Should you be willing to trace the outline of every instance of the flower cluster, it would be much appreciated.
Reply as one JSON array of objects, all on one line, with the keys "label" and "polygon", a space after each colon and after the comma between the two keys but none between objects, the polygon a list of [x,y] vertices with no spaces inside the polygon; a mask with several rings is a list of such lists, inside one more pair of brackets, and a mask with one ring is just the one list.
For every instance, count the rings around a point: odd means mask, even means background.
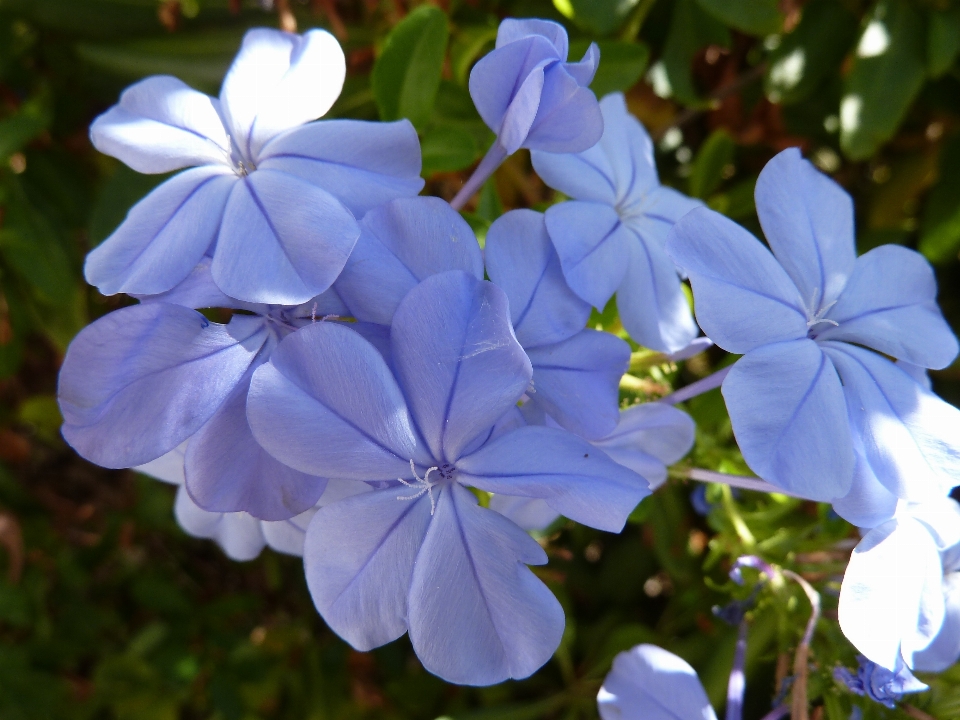
[{"label": "flower cluster", "polygon": [[[745,459],[768,489],[826,502],[868,532],[850,564],[841,602],[842,628],[867,658],[890,671],[942,668],[957,659],[960,514],[941,512],[960,467],[960,412],[933,395],[921,370],[946,367],[957,353],[957,342],[936,307],[933,273],[916,252],[888,245],[855,258],[852,205],[845,192],[790,149],[773,158],[757,181],[757,208],[773,254],[747,231],[658,181],[651,140],[618,93],[598,100],[588,88],[600,58],[595,45],[579,63],[567,62],[567,33],[547,20],[505,20],[493,51],[475,65],[468,84],[479,114],[498,137],[454,202],[423,196],[419,140],[411,124],[320,119],[337,99],[344,77],[344,54],[330,34],[251,30],[225,79],[219,98],[205,96],[171,77],[150,77],[133,86],[90,127],[94,146],[144,173],[180,171],[135,205],[119,228],[87,257],[86,278],[104,294],[126,293],[140,302],[108,314],[79,333],[66,354],[58,385],[64,437],[84,458],[108,468],[134,468],[179,485],[176,516],[190,534],[215,538],[234,559],[251,559],[265,546],[302,556],[311,597],[327,624],[354,647],[366,651],[407,634],[426,669],[454,683],[482,685],[529,676],[548,660],[560,643],[565,617],[558,601],[529,566],[546,564],[547,554],[529,533],[564,518],[617,533],[637,504],[659,486],[694,443],[694,422],[669,401],[620,408],[618,386],[630,363],[631,347],[623,337],[587,327],[592,308],[602,309],[614,294],[625,331],[634,342],[680,361],[712,343],[743,357],[702,388],[720,385]],[[527,147],[543,181],[571,198],[541,213],[514,209],[491,224],[483,247],[457,210],[507,155]],[[600,711],[616,696],[641,698],[656,666],[670,667],[685,717],[715,717],[693,673],[656,649],[644,646],[618,660]],[[886,622],[887,568],[902,567],[917,591],[896,606],[896,623]],[[904,543],[923,555],[923,564],[902,563]],[[694,288],[696,323],[682,288],[686,277]]]}]

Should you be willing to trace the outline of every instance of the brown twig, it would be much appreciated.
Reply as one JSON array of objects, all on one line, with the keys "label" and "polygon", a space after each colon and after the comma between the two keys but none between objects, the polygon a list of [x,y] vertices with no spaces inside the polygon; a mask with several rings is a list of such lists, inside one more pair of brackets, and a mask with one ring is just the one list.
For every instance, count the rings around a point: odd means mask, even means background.
[{"label": "brown twig", "polygon": [[809,720],[809,713],[807,691],[809,650],[815,628],[821,613],[820,594],[802,577],[791,570],[782,570],[783,575],[795,581],[801,586],[811,605],[812,612],[806,627],[804,635],[796,651],[793,670],[795,679],[792,690],[791,703],[791,720]]},{"label": "brown twig", "polygon": [[8,579],[10,584],[17,584],[22,574],[24,555],[23,539],[20,525],[16,517],[7,512],[0,512],[0,545],[6,548],[9,556]]},{"label": "brown twig", "polygon": [[275,5],[277,11],[280,27],[284,31],[294,33],[297,31],[297,21],[290,7],[289,0],[276,0]]}]

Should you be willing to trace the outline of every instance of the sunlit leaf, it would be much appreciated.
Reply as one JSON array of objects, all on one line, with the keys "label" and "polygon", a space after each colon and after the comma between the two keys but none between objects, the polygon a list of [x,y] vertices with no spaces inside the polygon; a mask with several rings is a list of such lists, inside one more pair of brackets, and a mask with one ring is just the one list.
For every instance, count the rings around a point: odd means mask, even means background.
[{"label": "sunlit leaf", "polygon": [[783,24],[783,16],[779,8],[779,0],[697,0],[701,7],[726,25],[751,35],[764,35],[779,32]]}]

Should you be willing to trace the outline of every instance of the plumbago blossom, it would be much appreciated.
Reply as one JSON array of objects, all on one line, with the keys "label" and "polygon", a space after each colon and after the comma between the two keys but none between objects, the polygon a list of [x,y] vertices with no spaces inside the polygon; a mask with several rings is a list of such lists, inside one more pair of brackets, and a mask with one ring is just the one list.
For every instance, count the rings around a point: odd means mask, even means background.
[{"label": "plumbago blossom", "polygon": [[339,95],[345,75],[344,53],[331,34],[315,29],[302,36],[257,28],[246,33],[241,50],[225,77],[218,100],[197,92],[172,76],[151,76],[124,91],[119,103],[94,121],[90,133],[94,146],[142,173],[161,173],[192,167],[168,180],[137,204],[117,230],[86,258],[85,278],[104,293],[157,294],[170,290],[186,278],[205,255],[212,255],[211,276],[225,294],[247,302],[293,305],[303,303],[326,290],[341,272],[359,233],[355,217],[394,197],[417,195],[423,185],[418,139],[410,122],[376,123],[348,120],[310,122],[326,113]]},{"label": "plumbago blossom", "polygon": [[[672,405],[720,384],[745,461],[765,480],[744,485],[833,502],[839,513],[868,531],[852,557],[841,592],[841,626],[867,660],[853,686],[885,701],[915,688],[910,670],[941,670],[960,656],[960,512],[944,496],[960,474],[960,413],[933,395],[923,370],[948,365],[958,345],[938,310],[933,272],[915,252],[889,245],[855,257],[851,198],[791,149],[772,159],[757,183],[757,209],[773,254],[740,227],[659,183],[650,139],[618,93],[598,101],[588,88],[600,57],[594,45],[580,62],[567,63],[567,36],[561,25],[541,20],[504,20],[494,50],[472,68],[469,92],[497,141],[454,201],[416,196],[423,186],[418,138],[410,124],[323,120],[344,82],[344,53],[326,32],[249,31],[216,99],[165,76],[134,84],[90,129],[94,145],[143,173],[182,170],[137,204],[114,234],[87,257],[86,277],[105,294],[126,293],[140,302],[105,315],[78,334],[66,353],[58,385],[64,437],[84,458],[110,468],[133,468],[179,486],[174,513],[187,533],[216,540],[233,559],[252,559],[266,546],[303,557],[310,595],[329,626],[357,649],[368,650],[407,634],[426,669],[452,682],[482,685],[529,676],[549,659],[560,643],[565,618],[558,601],[528,566],[546,563],[546,552],[526,531],[545,529],[560,516],[614,533],[693,445],[695,429],[691,418]],[[666,651],[642,645],[618,658],[599,698],[602,717],[715,718],[692,668]],[[711,344],[743,356],[732,367],[659,401],[621,408],[618,386],[632,356],[626,339],[587,327],[592,307],[602,308],[613,295],[630,339],[678,362]],[[491,224],[483,249],[458,210],[508,154],[531,148],[535,168],[548,184],[573,198],[541,212],[514,209]],[[741,708],[746,635],[743,623],[731,693]],[[691,278],[701,339],[683,294],[681,276]]]},{"label": "plumbago blossom", "polygon": [[936,283],[931,266],[918,253],[896,245],[879,246],[857,259],[855,252],[852,201],[845,191],[789,148],[767,163],[756,184],[756,207],[771,250],[734,222],[704,207],[689,212],[673,228],[666,251],[691,279],[699,325],[719,347],[742,355],[723,379],[722,389],[739,447],[747,463],[762,478],[797,495],[834,504],[838,513],[860,526],[873,526],[892,516],[899,498],[914,500],[945,497],[960,475],[960,411],[940,399],[888,357],[922,368],[944,368],[957,356],[957,341],[936,304]]},{"label": "plumbago blossom", "polygon": [[845,573],[840,593],[839,620],[844,634],[868,660],[895,674],[909,674],[905,669],[933,672],[945,670],[960,659],[960,503],[947,499],[904,505],[893,518],[867,532],[853,553]]},{"label": "plumbago blossom", "polygon": [[320,509],[308,528],[304,565],[313,600],[327,624],[356,648],[367,651],[407,633],[424,667],[445,679],[464,684],[488,684],[532,674],[553,654],[563,630],[563,611],[544,584],[524,566],[547,562],[544,550],[516,525],[480,504],[471,489],[545,500],[556,512],[594,527],[619,532],[633,507],[649,492],[649,483],[574,434],[552,428],[523,426],[514,407],[529,386],[534,370],[513,333],[506,295],[496,286],[457,270],[430,276],[408,293],[394,313],[390,334],[390,366],[373,346],[347,328],[327,323],[307,327],[280,343],[270,361],[253,374],[248,413],[255,438],[269,451],[303,473],[322,472],[343,479],[375,484],[375,490]]},{"label": "plumbago blossom", "polygon": [[546,213],[546,227],[557,251],[566,280],[577,295],[601,311],[615,293],[622,326],[638,344],[671,354],[688,346],[698,333],[675,267],[663,248],[669,231],[680,217],[703,204],[659,183],[651,139],[639,121],[628,112],[623,94],[613,93],[599,101],[604,123],[603,135],[596,145],[578,154],[559,154],[541,151],[531,152],[534,168],[546,184],[575,199],[552,206]]},{"label": "plumbago blossom", "polygon": [[606,677],[597,697],[598,710],[602,720],[716,720],[717,716],[695,671],[685,660],[655,645],[641,644],[616,656],[611,671]]}]

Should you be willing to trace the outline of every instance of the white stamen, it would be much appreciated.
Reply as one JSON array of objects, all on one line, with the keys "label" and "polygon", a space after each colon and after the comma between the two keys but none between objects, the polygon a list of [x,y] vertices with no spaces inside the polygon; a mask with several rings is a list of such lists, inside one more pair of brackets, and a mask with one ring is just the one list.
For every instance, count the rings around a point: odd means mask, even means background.
[{"label": "white stamen", "polygon": [[[818,324],[825,323],[838,327],[839,323],[836,321],[822,317],[838,302],[835,300],[818,310],[807,310],[808,319],[806,324],[809,329]],[[819,300],[820,291],[817,287],[814,292],[811,304],[811,308],[816,308]]]},{"label": "white stamen", "polygon": [[435,512],[436,506],[434,497],[431,489],[439,483],[429,482],[428,478],[433,471],[439,471],[439,467],[432,467],[427,470],[423,478],[420,478],[416,471],[414,462],[411,458],[410,463],[411,471],[416,481],[414,482],[409,482],[401,478],[397,478],[399,482],[408,487],[413,488],[420,488],[414,495],[404,496],[398,496],[397,500],[415,500],[421,497],[424,493],[428,494],[431,504],[431,517]]},{"label": "white stamen", "polygon": [[319,303],[315,302],[314,301],[311,313],[311,319],[312,323],[316,323],[316,315],[318,304]]}]

